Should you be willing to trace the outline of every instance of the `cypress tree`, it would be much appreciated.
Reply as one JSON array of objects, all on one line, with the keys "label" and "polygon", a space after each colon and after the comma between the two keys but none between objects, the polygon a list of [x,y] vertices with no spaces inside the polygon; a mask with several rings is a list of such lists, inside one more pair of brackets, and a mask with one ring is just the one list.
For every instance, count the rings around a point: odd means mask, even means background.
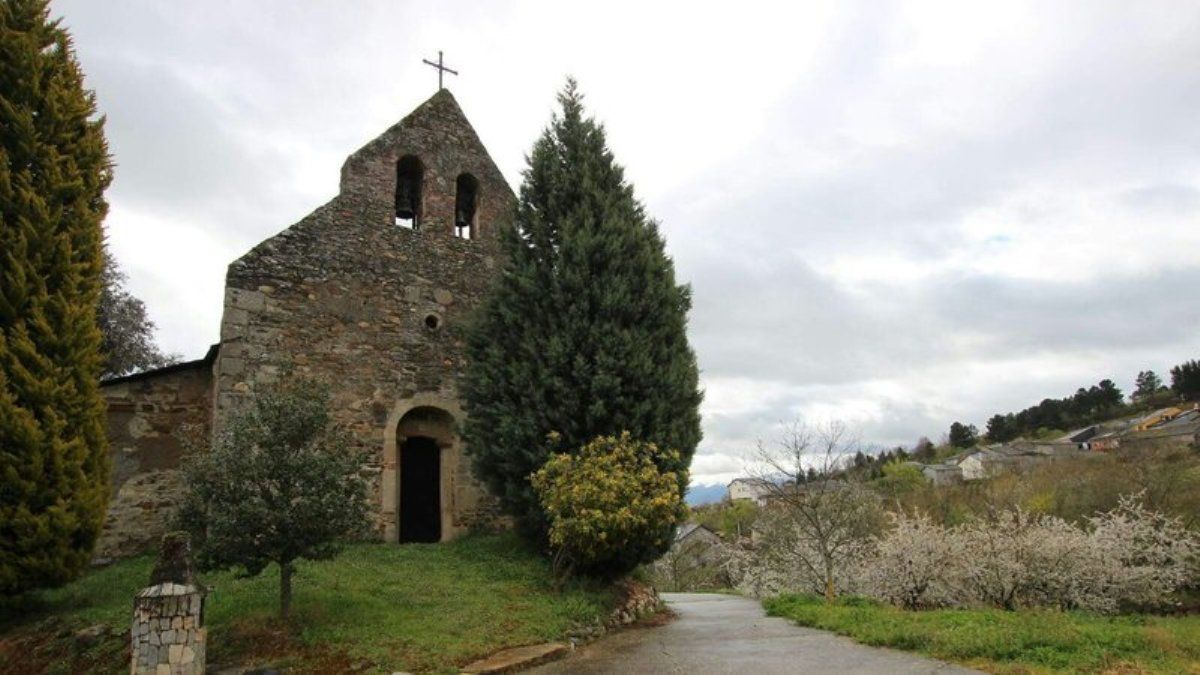
[{"label": "cypress tree", "polygon": [[[560,108],[529,154],[519,197],[516,226],[500,234],[504,260],[499,280],[477,314],[469,336],[464,394],[469,414],[464,433],[476,473],[531,535],[544,538],[547,524],[528,477],[546,462],[551,451],[576,451],[597,436],[618,436],[624,431],[665,451],[655,461],[660,470],[678,472],[681,495],[687,486],[687,469],[700,438],[698,369],[685,332],[691,289],[678,285],[656,223],[648,217],[607,146],[603,127],[583,112],[582,98],[573,79],[558,97]],[[630,552],[638,558],[654,558],[672,539],[665,531],[648,551]],[[678,450],[678,459],[671,459],[666,450]]]},{"label": "cypress tree", "polygon": [[108,463],[104,424],[104,405],[98,390],[101,336],[96,325],[97,304],[101,288],[103,193],[110,181],[110,162],[93,95],[85,90],[67,31],[49,18],[46,0],[0,0],[0,299],[0,594],[13,594],[35,587],[59,585],[78,575],[87,565],[103,522],[108,494]]}]

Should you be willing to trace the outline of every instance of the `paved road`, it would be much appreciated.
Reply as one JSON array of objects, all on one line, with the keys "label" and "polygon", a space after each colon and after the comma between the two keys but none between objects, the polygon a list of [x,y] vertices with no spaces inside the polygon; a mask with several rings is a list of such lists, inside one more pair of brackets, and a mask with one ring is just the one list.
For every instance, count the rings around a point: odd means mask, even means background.
[{"label": "paved road", "polygon": [[784,619],[767,617],[758,602],[740,597],[710,594],[664,594],[664,599],[678,615],[677,619],[661,627],[632,629],[621,632],[580,649],[566,658],[530,671],[543,674],[558,673],[832,673],[847,675],[861,673],[914,674],[918,673],[961,674],[976,672],[953,665],[903,652],[864,646],[827,632],[797,626]]}]

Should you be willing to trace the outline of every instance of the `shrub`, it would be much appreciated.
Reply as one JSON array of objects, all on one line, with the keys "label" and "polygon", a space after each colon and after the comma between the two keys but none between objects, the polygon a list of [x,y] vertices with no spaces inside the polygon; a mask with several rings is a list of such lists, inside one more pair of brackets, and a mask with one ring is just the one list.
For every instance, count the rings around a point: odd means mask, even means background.
[{"label": "shrub", "polygon": [[291,598],[291,581],[296,559],[330,559],[341,551],[340,539],[367,529],[366,483],[360,473],[364,457],[350,449],[330,417],[327,391],[315,383],[297,380],[278,387],[257,392],[249,406],[235,413],[209,452],[196,452],[185,465],[186,494],[179,516],[182,528],[192,532],[201,569],[236,569],[254,577],[272,562],[280,567],[280,614],[287,616]]},{"label": "shrub", "polygon": [[1022,606],[1063,605],[1084,571],[1080,563],[1088,553],[1087,533],[1056,517],[1036,515],[1019,508],[1002,512],[993,518],[974,521],[950,531],[951,545],[957,549],[959,556],[952,570],[959,587],[959,604],[979,603],[1011,610]]},{"label": "shrub", "polygon": [[887,534],[877,540],[873,558],[863,567],[865,590],[874,596],[908,609],[916,609],[948,604],[952,601],[952,589],[946,585],[949,570],[956,561],[956,550],[945,528],[932,522],[928,517],[920,514],[912,516],[902,513],[893,516],[893,527]]},{"label": "shrub", "polygon": [[938,526],[924,516],[897,515],[892,529],[877,540],[871,559],[863,568],[863,588],[876,597],[909,609],[934,606],[989,606],[1012,610],[1024,607],[1050,607],[1111,613],[1128,606],[1160,606],[1189,581],[1198,548],[1196,537],[1179,520],[1146,509],[1138,497],[1125,496],[1117,508],[1091,518],[1086,525],[1073,525],[1057,517],[1033,514],[1018,508],[952,528]]},{"label": "shrub", "polygon": [[654,444],[635,440],[626,432],[618,437],[602,436],[585,445],[573,454],[554,454],[530,479],[550,522],[549,543],[554,552],[555,568],[560,577],[574,572],[609,577],[627,573],[640,564],[650,562],[670,545],[675,527],[684,520],[686,510],[679,487],[681,481],[675,473],[659,471],[657,461],[664,453],[670,461],[677,461],[677,452],[660,450]]},{"label": "shrub", "polygon": [[1116,508],[1090,520],[1093,530],[1091,537],[1092,558],[1098,569],[1097,582],[1090,596],[1103,599],[1098,609],[1111,610],[1121,604],[1142,605],[1162,605],[1179,588],[1191,581],[1200,544],[1195,534],[1184,527],[1181,520],[1148,510],[1138,497],[1124,496]]}]

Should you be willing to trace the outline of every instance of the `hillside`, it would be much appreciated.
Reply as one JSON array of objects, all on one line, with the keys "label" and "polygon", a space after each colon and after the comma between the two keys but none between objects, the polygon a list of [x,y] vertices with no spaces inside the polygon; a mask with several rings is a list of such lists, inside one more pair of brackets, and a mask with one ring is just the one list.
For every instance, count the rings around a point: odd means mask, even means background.
[{"label": "hillside", "polygon": [[[608,590],[574,585],[559,592],[552,591],[547,563],[510,534],[468,537],[451,543],[431,545],[356,544],[332,562],[300,564],[297,574],[294,618],[287,624],[276,620],[278,587],[277,567],[253,579],[240,579],[229,573],[203,575],[200,581],[213,589],[206,601],[210,664],[285,667],[303,672],[343,672],[351,670],[446,672],[502,648],[559,639],[573,629],[606,616],[613,598]],[[124,560],[93,572],[63,588],[42,592],[18,605],[0,608],[0,673],[127,671],[131,598],[147,581],[154,560],[143,557]]]}]

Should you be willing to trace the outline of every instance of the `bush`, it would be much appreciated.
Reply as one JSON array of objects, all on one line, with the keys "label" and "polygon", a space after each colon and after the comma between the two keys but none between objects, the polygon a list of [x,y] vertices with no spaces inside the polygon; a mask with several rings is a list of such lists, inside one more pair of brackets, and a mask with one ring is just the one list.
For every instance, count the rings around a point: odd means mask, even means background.
[{"label": "bush", "polygon": [[1086,525],[1076,526],[1056,517],[1032,514],[1018,508],[952,528],[938,526],[923,516],[897,515],[894,528],[877,540],[874,553],[864,568],[864,588],[874,596],[909,609],[936,606],[989,606],[1011,610],[1024,607],[1050,607],[1111,613],[1128,606],[1150,607],[1163,605],[1190,579],[1198,547],[1197,538],[1176,519],[1148,510],[1134,497],[1123,497],[1118,507],[1090,519]]},{"label": "bush", "polygon": [[948,604],[952,596],[951,589],[946,587],[947,569],[956,561],[956,552],[944,528],[922,515],[912,516],[900,515],[893,516],[893,527],[887,535],[879,539],[874,556],[864,568],[865,586],[872,595],[907,609],[916,609]]},{"label": "bush", "polygon": [[554,554],[556,572],[562,577],[573,572],[608,577],[614,577],[628,572],[638,565],[655,559],[670,545],[675,527],[684,520],[686,510],[679,487],[681,480],[675,473],[660,471],[656,461],[665,454],[668,461],[679,461],[675,451],[661,451],[654,444],[633,440],[627,432],[618,437],[601,436],[584,446],[575,454],[554,454],[530,479],[550,523],[549,542]]}]

